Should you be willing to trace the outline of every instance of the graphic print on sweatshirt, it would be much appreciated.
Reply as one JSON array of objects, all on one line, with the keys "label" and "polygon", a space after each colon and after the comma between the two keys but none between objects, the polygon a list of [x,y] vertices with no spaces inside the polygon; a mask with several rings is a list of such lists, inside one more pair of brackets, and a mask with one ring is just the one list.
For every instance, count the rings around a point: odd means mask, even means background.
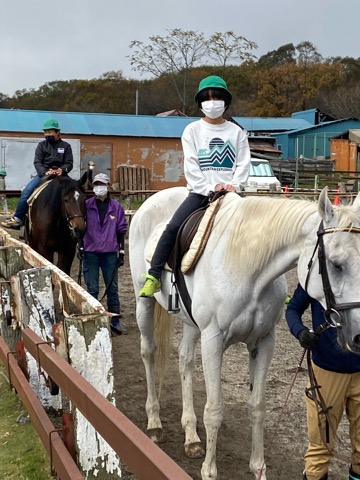
[{"label": "graphic print on sweatshirt", "polygon": [[231,171],[235,162],[235,149],[230,141],[225,142],[220,138],[214,138],[210,141],[208,149],[200,149],[198,153],[199,162],[201,170],[214,170]]}]

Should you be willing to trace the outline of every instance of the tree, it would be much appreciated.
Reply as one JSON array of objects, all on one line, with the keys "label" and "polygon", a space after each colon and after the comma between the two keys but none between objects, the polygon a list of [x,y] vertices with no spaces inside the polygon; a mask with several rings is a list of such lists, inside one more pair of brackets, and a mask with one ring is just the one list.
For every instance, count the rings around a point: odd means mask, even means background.
[{"label": "tree", "polygon": [[298,63],[300,63],[305,66],[311,63],[321,63],[323,59],[322,55],[318,51],[316,47],[309,41],[303,41],[296,46]]},{"label": "tree", "polygon": [[287,64],[264,71],[257,78],[258,92],[251,111],[252,115],[267,116],[289,116],[293,112],[313,107],[314,98],[322,91],[332,91],[343,83],[343,75],[340,65],[331,65],[323,63],[312,63],[307,65],[301,64]]},{"label": "tree", "polygon": [[350,117],[360,119],[360,86],[358,82],[339,87],[337,90],[332,91],[330,95],[326,92],[322,92],[317,99],[319,105],[327,112],[337,118],[346,118]]},{"label": "tree", "polygon": [[295,55],[295,48],[293,44],[289,43],[282,46],[275,50],[271,51],[260,57],[258,61],[258,65],[262,68],[268,69],[274,67],[278,67],[285,64],[289,63],[296,64]]},{"label": "tree", "polygon": [[[130,47],[135,49],[133,54],[129,57],[133,70],[143,73],[149,73],[157,78],[164,77],[172,84],[182,104],[182,110],[186,111],[188,85],[193,79],[189,75],[189,71],[201,65],[205,66],[209,58],[214,60],[224,69],[232,59],[238,63],[256,58],[250,51],[258,47],[256,43],[249,40],[242,36],[238,36],[232,31],[222,33],[218,32],[207,38],[200,32],[182,30],[178,28],[169,31],[168,35],[164,37],[158,35],[149,37],[150,43],[146,45],[142,42],[135,40],[130,43]],[[214,65],[212,69],[220,69]]]},{"label": "tree", "polygon": [[133,54],[129,57],[133,70],[143,73],[149,73],[158,78],[164,75],[171,82],[176,91],[181,102],[184,113],[186,109],[186,95],[187,77],[189,69],[195,66],[202,61],[207,51],[207,42],[205,39],[204,34],[190,30],[186,31],[177,28],[169,31],[169,35],[163,37],[158,35],[149,37],[151,43],[146,45],[142,42],[135,40],[130,43],[130,47],[135,49]]},{"label": "tree", "polygon": [[256,43],[249,40],[242,36],[237,36],[232,30],[224,33],[217,32],[210,37],[208,43],[208,55],[219,65],[225,68],[230,60],[236,60],[237,64],[245,60],[252,60],[256,58],[250,51],[258,47]]}]

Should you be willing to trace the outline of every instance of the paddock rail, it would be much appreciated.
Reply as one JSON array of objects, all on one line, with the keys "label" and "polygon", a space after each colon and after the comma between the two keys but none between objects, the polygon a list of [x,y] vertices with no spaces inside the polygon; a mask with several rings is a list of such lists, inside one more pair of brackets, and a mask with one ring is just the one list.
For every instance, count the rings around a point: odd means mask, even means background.
[{"label": "paddock rail", "polygon": [[[5,341],[5,337],[0,337],[0,360],[7,370],[11,386],[15,388],[30,416],[33,424],[50,457],[52,473],[62,480],[88,478],[76,464],[64,443],[71,444],[71,435],[63,430],[62,437],[50,420],[20,367],[20,355],[15,359],[12,350],[18,351],[18,344],[23,342],[24,348],[38,366],[38,371],[44,371],[56,384],[76,408],[86,419],[97,433],[105,440],[118,456],[122,463],[126,464],[139,480],[157,479],[162,480],[191,480],[190,476],[183,470],[106,398],[70,365],[50,344],[25,325],[20,331],[21,340],[11,351]],[[81,312],[79,320],[85,315],[98,317],[104,314],[104,307],[92,297],[70,278],[27,246],[14,239],[0,228],[0,239],[7,248],[22,248],[22,257],[31,265],[38,265],[39,270],[51,268],[52,281],[61,287],[64,295],[78,306]],[[110,474],[102,478],[119,478],[119,474]],[[1,269],[10,271],[6,264],[7,255],[4,255],[5,263]],[[13,277],[25,274],[26,270]],[[69,447],[74,457],[76,453]],[[65,421],[62,425],[66,428]]]}]

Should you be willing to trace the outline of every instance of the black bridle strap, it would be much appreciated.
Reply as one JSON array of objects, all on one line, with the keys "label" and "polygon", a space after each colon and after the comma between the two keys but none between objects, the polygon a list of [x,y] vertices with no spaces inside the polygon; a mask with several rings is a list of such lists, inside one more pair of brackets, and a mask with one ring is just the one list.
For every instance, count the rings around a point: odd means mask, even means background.
[{"label": "black bridle strap", "polygon": [[70,216],[66,215],[67,222],[69,223],[70,221],[71,220],[75,218],[83,218],[85,221],[85,216],[81,214],[75,214],[77,215],[72,215]]},{"label": "black bridle strap", "polygon": [[321,221],[319,229],[317,233],[318,237],[317,247],[318,245],[319,271],[320,276],[321,274],[327,309],[325,313],[329,315],[334,312],[356,308],[360,308],[360,302],[341,303],[337,304],[332,290],[329,278],[326,260],[325,249],[323,238],[324,235],[328,233],[344,232],[355,233],[360,233],[360,228],[350,226],[345,228],[335,227],[323,229],[323,221]]}]

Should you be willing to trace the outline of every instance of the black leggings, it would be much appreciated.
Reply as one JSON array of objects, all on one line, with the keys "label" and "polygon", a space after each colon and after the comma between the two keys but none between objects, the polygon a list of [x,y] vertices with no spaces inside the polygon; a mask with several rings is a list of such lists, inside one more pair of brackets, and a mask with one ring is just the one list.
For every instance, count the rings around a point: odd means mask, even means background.
[{"label": "black leggings", "polygon": [[166,227],[158,242],[151,262],[151,266],[148,273],[158,279],[160,279],[162,270],[174,246],[177,234],[180,227],[187,217],[202,206],[205,206],[208,201],[208,197],[191,192],[178,208],[175,212],[172,218]]}]

